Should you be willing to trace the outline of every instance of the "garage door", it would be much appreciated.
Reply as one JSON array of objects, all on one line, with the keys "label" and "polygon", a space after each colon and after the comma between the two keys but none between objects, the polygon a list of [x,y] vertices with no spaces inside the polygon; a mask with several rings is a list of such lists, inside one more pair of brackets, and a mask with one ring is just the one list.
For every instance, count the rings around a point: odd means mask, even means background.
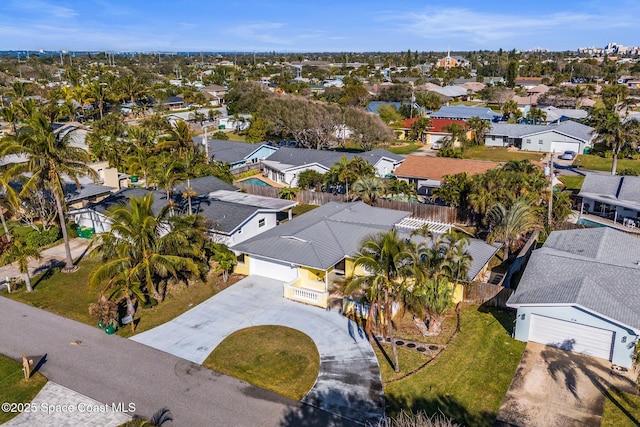
[{"label": "garage door", "polygon": [[298,272],[296,267],[292,267],[289,263],[282,263],[274,261],[250,257],[249,262],[250,274],[259,275],[281,281],[288,282],[295,280],[298,276]]},{"label": "garage door", "polygon": [[531,316],[529,332],[529,340],[543,344],[583,354],[608,360],[611,358],[614,332],[609,330],[602,329],[567,321],[536,315]]},{"label": "garage door", "polygon": [[579,154],[580,154],[579,150],[580,146],[580,144],[576,142],[561,142],[553,141],[551,145],[551,147],[555,152],[557,154],[561,154],[565,151],[573,151]]}]

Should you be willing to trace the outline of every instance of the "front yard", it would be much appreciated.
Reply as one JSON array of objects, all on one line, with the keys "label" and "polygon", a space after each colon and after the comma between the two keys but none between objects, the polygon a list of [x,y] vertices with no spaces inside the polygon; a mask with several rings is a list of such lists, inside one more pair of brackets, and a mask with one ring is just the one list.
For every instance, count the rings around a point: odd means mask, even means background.
[{"label": "front yard", "polygon": [[[480,308],[476,305],[466,305],[461,308],[461,330],[439,356],[422,369],[401,379],[396,380],[422,366],[430,357],[405,348],[399,348],[399,361],[402,372],[396,375],[382,353],[377,351],[383,378],[388,413],[394,417],[402,410],[416,412],[420,410],[433,414],[440,412],[466,426],[486,426],[492,424],[523,353],[525,344],[512,339],[506,329],[513,325],[513,315],[506,311]],[[429,342],[442,345],[455,327],[455,319],[448,319],[444,326],[443,336]],[[385,352],[390,353],[390,346],[384,345]]]},{"label": "front yard", "polygon": [[546,153],[531,152],[515,150],[508,150],[507,148],[497,147],[473,146],[464,149],[462,153],[462,158],[467,159],[482,160],[498,162],[507,162],[512,160],[519,161],[524,160],[535,161],[539,161],[544,157]]},{"label": "front yard", "polygon": [[[23,373],[21,363],[0,354],[0,399],[1,403],[20,404],[31,402],[48,380],[39,373],[33,374],[29,380],[25,379]],[[0,425],[18,415],[18,411],[12,411],[10,407],[8,411],[4,410],[0,411]]]},{"label": "front yard", "polygon": [[[612,159],[590,154],[581,154],[576,157],[573,164],[575,167],[579,164],[581,169],[604,171],[611,171],[612,163]],[[638,174],[640,174],[640,160],[620,158],[619,157],[617,165],[617,173],[626,169],[633,171]]]}]

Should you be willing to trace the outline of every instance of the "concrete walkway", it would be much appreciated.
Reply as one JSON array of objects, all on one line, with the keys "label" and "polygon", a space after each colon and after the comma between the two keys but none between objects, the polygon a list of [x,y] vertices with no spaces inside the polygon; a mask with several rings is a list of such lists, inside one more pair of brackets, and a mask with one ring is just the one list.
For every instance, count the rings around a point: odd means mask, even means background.
[{"label": "concrete walkway", "polygon": [[316,383],[302,401],[352,420],[375,422],[384,414],[384,399],[378,362],[370,343],[356,325],[335,311],[329,311],[283,299],[283,282],[258,276],[249,276],[168,323],[135,336],[131,339],[196,363],[201,364],[219,343],[235,331],[252,326],[265,325],[279,325],[299,330],[311,337],[315,343],[320,355],[320,372]]},{"label": "concrete walkway", "polygon": [[[133,417],[126,413],[115,410],[120,408],[104,404],[51,381],[48,381],[28,407],[29,412],[22,412],[14,418],[3,424],[3,427],[39,427],[62,426],[117,426],[129,421]],[[135,412],[135,407],[123,408],[128,411]]]},{"label": "concrete walkway", "polygon": [[[165,406],[170,410],[176,426],[299,426],[308,425],[329,426],[350,425],[345,420],[318,409],[275,394],[230,377],[222,375],[183,359],[118,336],[105,334],[102,330],[0,296],[0,352],[18,361],[23,353],[30,357],[46,354],[46,360],[40,370],[49,380],[104,404],[123,403],[127,408],[130,403],[135,404],[136,415],[148,417]],[[79,425],[64,422],[57,425]]]},{"label": "concrete walkway", "polygon": [[[60,244],[44,250],[40,254],[42,258],[38,260],[30,260],[29,265],[30,274],[33,275],[47,270],[58,265],[64,264],[66,256],[65,251],[64,244]],[[72,256],[75,262],[81,257],[87,254],[91,240],[87,239],[75,238],[70,240],[70,247]],[[4,281],[8,277],[22,277],[16,262],[0,267],[0,281]]]}]

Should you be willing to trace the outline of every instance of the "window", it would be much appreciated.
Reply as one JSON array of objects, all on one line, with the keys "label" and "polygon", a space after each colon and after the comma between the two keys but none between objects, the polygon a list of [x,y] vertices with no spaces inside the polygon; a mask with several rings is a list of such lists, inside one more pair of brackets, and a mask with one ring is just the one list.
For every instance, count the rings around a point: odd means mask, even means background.
[{"label": "window", "polygon": [[242,253],[236,256],[238,264],[244,264],[245,262],[245,255],[246,254]]},{"label": "window", "polygon": [[492,141],[495,141],[496,137],[495,135],[492,135],[491,138]]},{"label": "window", "polygon": [[538,143],[540,145],[544,144],[543,143],[543,140],[539,140]]},{"label": "window", "polygon": [[531,140],[530,139],[526,139],[526,144],[531,144]]},{"label": "window", "polygon": [[259,228],[264,227],[266,224],[266,220],[267,219],[263,218],[259,220],[258,225]]}]

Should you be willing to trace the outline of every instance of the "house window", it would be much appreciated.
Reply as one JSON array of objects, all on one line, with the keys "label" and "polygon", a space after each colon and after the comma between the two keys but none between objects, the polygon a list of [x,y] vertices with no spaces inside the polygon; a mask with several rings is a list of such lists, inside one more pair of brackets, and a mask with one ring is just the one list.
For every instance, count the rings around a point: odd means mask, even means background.
[{"label": "house window", "polygon": [[236,256],[238,264],[244,264],[245,262],[245,255],[246,254],[242,253]]},{"label": "house window", "polygon": [[492,141],[495,141],[496,137],[495,135],[492,135],[491,138]]},{"label": "house window", "polygon": [[540,145],[544,144],[543,143],[543,140],[539,140],[538,143]]},{"label": "house window", "polygon": [[526,144],[531,144],[531,140],[530,139],[526,139]]},{"label": "house window", "polygon": [[266,220],[267,219],[263,218],[259,220],[258,225],[259,228],[264,227],[266,224]]}]

